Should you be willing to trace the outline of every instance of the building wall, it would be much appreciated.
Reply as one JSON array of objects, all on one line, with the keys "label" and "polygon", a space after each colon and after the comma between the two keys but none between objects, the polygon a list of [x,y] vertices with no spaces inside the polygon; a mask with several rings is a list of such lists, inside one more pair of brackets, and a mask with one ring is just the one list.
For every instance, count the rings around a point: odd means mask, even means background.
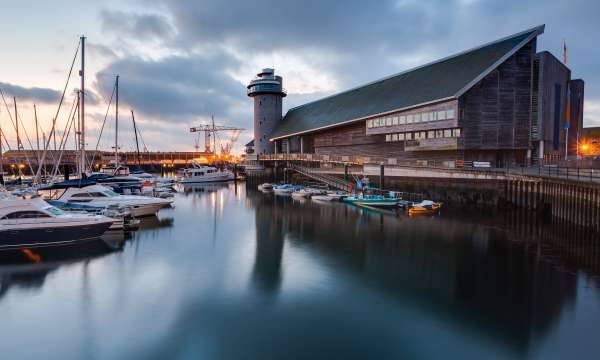
[{"label": "building wall", "polygon": [[306,140],[314,144],[314,152],[319,155],[350,156],[360,156],[385,159],[390,158],[413,160],[417,159],[440,160],[453,160],[462,159],[462,152],[458,151],[404,151],[404,141],[392,142],[385,142],[385,134],[371,135],[366,135],[366,125],[364,120],[357,123],[325,130],[314,134],[312,140]]},{"label": "building wall", "polygon": [[571,100],[570,98],[571,110],[571,125],[569,129],[568,149],[570,157],[578,154],[578,143],[582,136],[583,122],[583,117],[584,85],[584,80],[579,79],[569,81]]},{"label": "building wall", "polygon": [[463,95],[459,100],[459,125],[462,129],[462,135],[459,146],[466,150],[500,150],[527,149],[529,145],[532,93],[532,68],[536,45],[536,41],[532,40]]},{"label": "building wall", "polygon": [[256,154],[273,153],[274,151],[274,144],[268,140],[276,127],[282,119],[282,99],[281,95],[271,94],[254,95],[254,145]]},{"label": "building wall", "polygon": [[547,51],[544,51],[537,54],[537,58],[539,62],[538,101],[539,144],[540,152],[540,156],[549,161],[554,161],[564,157],[565,151],[564,110],[567,85],[570,78],[570,70],[559,60]]}]

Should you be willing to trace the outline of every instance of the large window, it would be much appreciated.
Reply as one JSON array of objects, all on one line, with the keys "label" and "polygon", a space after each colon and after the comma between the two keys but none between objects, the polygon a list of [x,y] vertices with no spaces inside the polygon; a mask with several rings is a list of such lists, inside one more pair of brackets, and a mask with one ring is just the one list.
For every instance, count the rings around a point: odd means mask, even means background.
[{"label": "large window", "polygon": [[49,215],[39,211],[19,211],[8,214],[1,218],[2,220],[11,219],[20,219],[39,218],[46,218],[50,217]]}]

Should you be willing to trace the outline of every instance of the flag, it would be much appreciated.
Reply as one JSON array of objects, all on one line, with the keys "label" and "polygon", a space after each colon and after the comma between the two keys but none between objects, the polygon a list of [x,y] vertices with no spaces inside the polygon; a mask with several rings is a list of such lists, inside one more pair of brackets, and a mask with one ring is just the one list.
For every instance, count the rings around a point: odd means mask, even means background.
[{"label": "flag", "polygon": [[566,66],[567,62],[567,48],[565,40],[563,43],[563,62]]},{"label": "flag", "polygon": [[565,129],[569,129],[571,124],[571,96],[570,85],[571,84],[567,83],[566,96],[565,112],[564,116],[565,122],[564,127]]}]

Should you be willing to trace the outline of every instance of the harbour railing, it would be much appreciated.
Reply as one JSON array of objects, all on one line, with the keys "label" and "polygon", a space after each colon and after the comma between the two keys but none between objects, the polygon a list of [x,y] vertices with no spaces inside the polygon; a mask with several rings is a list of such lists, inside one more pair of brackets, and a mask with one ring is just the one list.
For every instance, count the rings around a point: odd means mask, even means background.
[{"label": "harbour railing", "polygon": [[[321,166],[310,170],[314,173],[322,173],[324,169],[323,164],[334,167],[326,169],[332,173],[336,166],[340,168],[340,172],[343,173],[343,168],[355,166],[374,165],[395,168],[403,168],[426,169],[499,175],[518,175],[545,178],[561,179],[592,183],[600,183],[600,169],[558,166],[560,165],[543,165],[527,166],[509,165],[498,167],[491,163],[459,160],[407,160],[395,158],[370,157],[362,156],[342,156],[290,153],[282,153],[278,154],[264,154],[256,156],[259,161],[306,161]],[[303,167],[307,169],[313,168]]]}]

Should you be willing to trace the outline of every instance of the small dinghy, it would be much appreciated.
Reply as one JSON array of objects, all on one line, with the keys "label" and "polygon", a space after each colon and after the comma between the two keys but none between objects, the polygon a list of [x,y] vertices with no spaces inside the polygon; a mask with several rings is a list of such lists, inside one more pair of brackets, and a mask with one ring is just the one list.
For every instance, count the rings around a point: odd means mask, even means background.
[{"label": "small dinghy", "polygon": [[360,206],[364,206],[384,208],[393,207],[397,207],[399,199],[391,198],[387,198],[382,196],[376,195],[367,195],[369,196],[362,197],[350,196],[343,199],[343,201],[349,203]]},{"label": "small dinghy", "polygon": [[441,203],[437,203],[429,200],[423,200],[422,202],[414,204],[413,206],[408,209],[408,213],[410,216],[415,215],[430,215],[435,214],[439,211],[441,207]]}]

